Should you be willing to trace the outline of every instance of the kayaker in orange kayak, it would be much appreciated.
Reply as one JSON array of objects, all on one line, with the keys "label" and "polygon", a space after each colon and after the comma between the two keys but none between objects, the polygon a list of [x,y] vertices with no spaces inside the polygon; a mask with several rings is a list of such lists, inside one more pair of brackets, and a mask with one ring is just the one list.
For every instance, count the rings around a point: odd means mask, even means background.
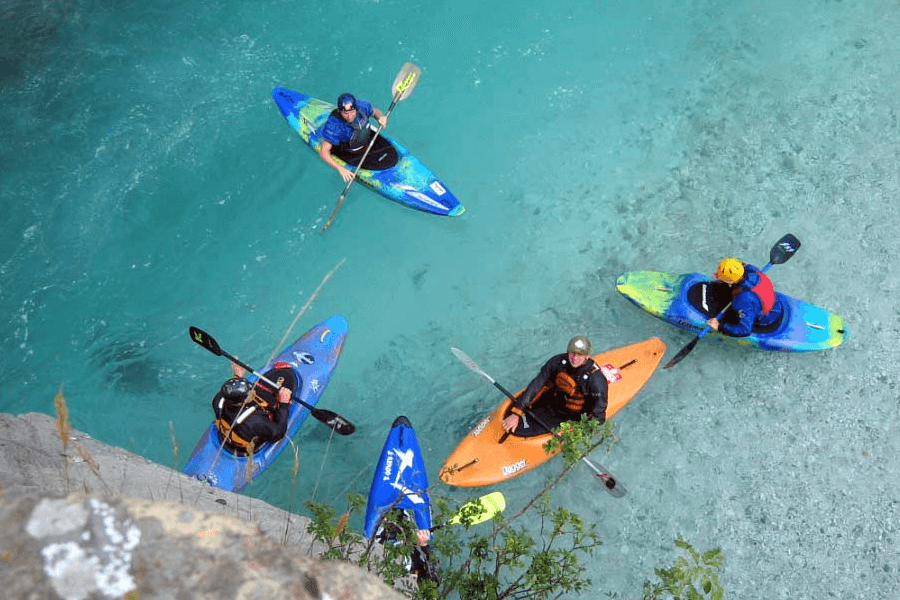
[{"label": "kayaker in orange kayak", "polygon": [[502,426],[508,432],[516,436],[529,437],[545,433],[544,427],[525,416],[523,409],[528,407],[543,422],[554,428],[564,421],[579,420],[581,414],[588,413],[601,423],[605,423],[608,394],[608,382],[600,368],[590,357],[592,345],[588,337],[577,335],[570,340],[566,353],[554,356],[547,361],[516,402],[510,415],[504,419]]}]

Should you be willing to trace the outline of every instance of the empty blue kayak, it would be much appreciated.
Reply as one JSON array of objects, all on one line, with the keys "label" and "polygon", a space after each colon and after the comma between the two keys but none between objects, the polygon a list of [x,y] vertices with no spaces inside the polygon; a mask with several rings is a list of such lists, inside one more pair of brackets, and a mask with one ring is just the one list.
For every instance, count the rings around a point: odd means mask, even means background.
[{"label": "empty blue kayak", "polygon": [[371,538],[375,533],[384,514],[393,509],[408,510],[413,513],[417,529],[432,529],[430,501],[428,494],[428,479],[417,438],[410,422],[405,416],[399,416],[393,423],[381,453],[370,490],[365,518],[364,536]]}]

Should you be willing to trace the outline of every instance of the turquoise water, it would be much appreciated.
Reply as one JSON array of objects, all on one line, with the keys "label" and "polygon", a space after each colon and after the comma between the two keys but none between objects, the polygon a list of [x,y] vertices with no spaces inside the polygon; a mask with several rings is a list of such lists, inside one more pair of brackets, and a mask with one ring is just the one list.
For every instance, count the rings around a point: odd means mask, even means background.
[{"label": "turquoise water", "polygon": [[[615,419],[622,442],[600,459],[630,489],[622,501],[600,493],[589,471],[579,466],[555,495],[598,523],[604,544],[590,562],[595,593],[637,597],[640,584],[676,556],[671,541],[680,533],[698,547],[721,546],[727,559],[722,581],[733,598],[894,598],[900,571],[900,446],[897,381],[898,217],[900,3],[874,0],[766,2],[666,1],[649,6],[610,2],[484,3],[355,0],[306,7],[292,3],[6,3],[0,61],[0,202],[5,222],[0,261],[0,355],[7,374],[0,411],[51,413],[55,390],[64,388],[74,427],[164,464],[175,463],[169,422],[177,439],[179,468],[210,419],[209,399],[229,371],[227,363],[189,342],[187,327],[196,324],[253,366],[265,363],[324,274],[344,261],[290,334],[290,340],[334,312],[347,316],[350,327],[344,356],[320,406],[338,411],[359,425],[356,435],[329,441],[328,430],[311,420],[295,439],[304,470],[295,494],[338,502],[346,492],[367,492],[377,452],[395,415],[405,413],[416,427],[432,475],[461,436],[501,399],[495,390],[452,358],[448,347],[458,345],[507,388],[521,387],[575,333],[587,333],[601,349],[660,335],[673,353],[691,338],[642,313],[614,292],[615,277],[626,270],[702,271],[730,253],[764,265],[772,242],[792,231],[804,244],[793,260],[770,271],[778,288],[842,314],[853,334],[839,349],[808,355],[776,355],[702,344],[674,370],[659,373]],[[469,210],[454,220],[417,213],[355,186],[330,232],[318,234],[343,185],[282,120],[269,94],[279,84],[328,99],[350,90],[386,109],[394,76],[406,60],[423,68],[421,82],[391,117],[389,131],[439,175]],[[250,490],[254,496],[288,506],[290,463],[284,459]],[[528,499],[558,462],[500,486],[513,508]],[[466,495],[437,484],[435,494]]]}]

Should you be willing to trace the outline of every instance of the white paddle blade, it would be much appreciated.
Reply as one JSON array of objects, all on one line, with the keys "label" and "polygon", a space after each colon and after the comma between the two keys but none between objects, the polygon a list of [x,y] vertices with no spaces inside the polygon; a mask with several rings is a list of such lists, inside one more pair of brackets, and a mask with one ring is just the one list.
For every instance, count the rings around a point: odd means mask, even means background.
[{"label": "white paddle blade", "polygon": [[492,384],[494,382],[493,378],[478,367],[478,365],[465,353],[461,350],[455,347],[451,347],[451,352],[455,355],[457,359],[474,372],[489,380]]},{"label": "white paddle blade", "polygon": [[392,88],[392,95],[396,102],[404,100],[411,94],[421,75],[421,70],[412,63],[408,62],[403,65],[394,82]]}]

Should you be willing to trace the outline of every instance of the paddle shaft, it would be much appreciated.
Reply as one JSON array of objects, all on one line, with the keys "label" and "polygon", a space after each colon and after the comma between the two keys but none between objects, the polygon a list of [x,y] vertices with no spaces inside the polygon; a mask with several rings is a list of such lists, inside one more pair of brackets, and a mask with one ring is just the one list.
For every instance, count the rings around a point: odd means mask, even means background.
[{"label": "paddle shaft", "polygon": [[[602,470],[585,456],[581,456],[581,460],[591,468],[602,481],[607,490],[611,492],[618,487],[617,479],[604,469]],[[532,411],[524,407],[522,410],[556,438],[562,440],[561,436],[556,433]],[[495,386],[503,392],[515,403],[515,397],[495,382]]]}]

